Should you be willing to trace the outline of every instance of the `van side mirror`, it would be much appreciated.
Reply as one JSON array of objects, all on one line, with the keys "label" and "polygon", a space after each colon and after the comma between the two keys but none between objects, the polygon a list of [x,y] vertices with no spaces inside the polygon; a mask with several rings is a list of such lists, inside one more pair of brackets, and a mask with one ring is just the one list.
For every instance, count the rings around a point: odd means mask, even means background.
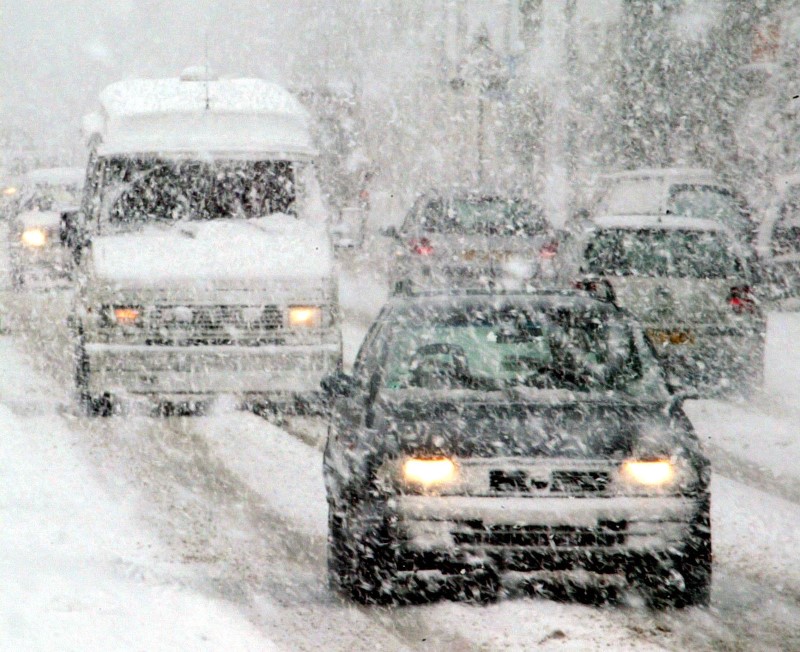
[{"label": "van side mirror", "polygon": [[324,393],[331,398],[340,397],[346,397],[352,395],[355,389],[355,381],[353,377],[342,372],[337,372],[324,377],[321,381],[321,387]]},{"label": "van side mirror", "polygon": [[396,227],[392,226],[381,228],[379,232],[382,236],[394,239],[399,239],[399,233]]}]

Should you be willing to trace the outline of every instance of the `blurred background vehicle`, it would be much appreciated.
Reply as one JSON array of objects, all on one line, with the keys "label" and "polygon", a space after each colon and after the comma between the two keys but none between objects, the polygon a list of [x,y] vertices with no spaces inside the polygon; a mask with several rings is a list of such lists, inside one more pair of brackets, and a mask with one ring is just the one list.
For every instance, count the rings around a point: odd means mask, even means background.
[{"label": "blurred background vehicle", "polygon": [[692,217],[641,215],[610,215],[593,218],[591,226],[567,246],[561,271],[565,284],[595,279],[606,284],[618,305],[628,310],[643,323],[648,337],[668,373],[688,387],[698,388],[704,395],[735,393],[747,394],[760,387],[763,376],[766,319],[752,288],[752,280],[745,256],[731,233],[717,221]]},{"label": "blurred background vehicle", "polygon": [[757,242],[757,249],[766,271],[766,278],[771,290],[771,296],[785,301],[785,307],[800,305],[800,174],[781,176],[776,181],[774,199],[767,209],[765,217],[759,228]]},{"label": "blurred background vehicle", "polygon": [[74,270],[74,258],[68,243],[71,221],[75,219],[81,202],[84,182],[86,172],[84,168],[59,167],[31,170],[20,179],[15,210],[9,220],[8,237],[10,272],[12,285],[15,289],[45,287],[68,282]]},{"label": "blurred background vehicle", "polygon": [[550,276],[559,245],[559,233],[547,220],[542,209],[528,200],[512,196],[454,190],[428,193],[417,199],[399,229],[389,227],[383,232],[397,241],[391,264],[389,285],[394,293],[465,287],[500,287],[504,277],[528,280]]}]

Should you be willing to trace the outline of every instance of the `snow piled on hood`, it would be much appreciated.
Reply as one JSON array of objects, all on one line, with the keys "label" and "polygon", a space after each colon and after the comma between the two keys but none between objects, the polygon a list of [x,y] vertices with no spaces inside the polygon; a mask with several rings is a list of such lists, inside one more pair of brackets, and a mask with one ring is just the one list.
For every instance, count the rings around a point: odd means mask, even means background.
[{"label": "snow piled on hood", "polygon": [[274,279],[323,279],[332,273],[333,258],[327,234],[323,225],[303,221],[289,215],[275,214],[266,217],[248,220],[225,219],[205,221],[181,222],[171,225],[151,225],[139,232],[97,237],[92,242],[94,273],[98,278],[114,283],[132,285],[148,285],[173,282],[234,281],[258,281]]}]

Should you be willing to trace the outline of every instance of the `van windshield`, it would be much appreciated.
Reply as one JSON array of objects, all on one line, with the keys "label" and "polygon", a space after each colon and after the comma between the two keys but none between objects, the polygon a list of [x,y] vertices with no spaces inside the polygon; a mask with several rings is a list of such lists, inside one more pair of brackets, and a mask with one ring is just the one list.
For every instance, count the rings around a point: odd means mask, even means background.
[{"label": "van windshield", "polygon": [[106,160],[103,172],[103,218],[116,225],[133,225],[157,221],[192,220],[205,220],[225,218],[254,218],[275,213],[293,213],[296,192],[293,164],[288,161],[212,161],[115,158]]}]

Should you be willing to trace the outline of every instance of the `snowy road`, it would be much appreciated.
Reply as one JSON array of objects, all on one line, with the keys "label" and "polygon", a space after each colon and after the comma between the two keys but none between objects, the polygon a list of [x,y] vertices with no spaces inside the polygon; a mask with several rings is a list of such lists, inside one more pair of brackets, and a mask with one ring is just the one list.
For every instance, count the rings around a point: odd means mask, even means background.
[{"label": "snowy road", "polygon": [[[419,607],[372,609],[349,606],[328,592],[325,581],[325,506],[319,449],[310,444],[324,428],[319,423],[295,420],[287,430],[304,430],[303,442],[283,429],[223,404],[206,417],[156,419],[137,415],[92,421],[69,414],[70,355],[63,323],[66,296],[50,294],[10,300],[13,334],[1,340],[0,404],[20,431],[36,442],[30,455],[68,445],[72,462],[91,478],[104,519],[124,512],[130,522],[120,534],[113,527],[102,550],[119,546],[117,563],[102,567],[102,585],[117,616],[108,629],[83,627],[106,643],[119,635],[117,647],[134,647],[125,614],[143,615],[139,604],[149,592],[161,596],[160,608],[185,617],[160,616],[161,635],[154,633],[146,648],[219,649],[220,623],[225,623],[240,648],[272,642],[278,649],[387,650],[493,650],[800,649],[800,572],[795,563],[800,541],[800,470],[794,462],[798,446],[800,379],[800,315],[771,314],[766,395],[745,406],[701,401],[689,407],[695,424],[719,465],[714,481],[715,580],[711,610],[653,613],[635,606],[590,606],[521,596],[484,607],[443,602]],[[347,355],[352,356],[371,315],[384,299],[381,279],[345,275],[342,282]],[[52,616],[62,603],[30,600],[24,584],[18,583],[18,603],[39,605],[22,614],[18,637],[0,643],[10,650],[43,620],[69,630],[69,624]],[[102,599],[78,595],[69,605],[89,623],[109,621]],[[11,578],[40,563],[20,553],[7,573]],[[74,547],[82,547],[79,530],[88,512],[75,513]],[[128,586],[141,587],[126,594],[113,581],[120,573]],[[77,572],[72,591],[91,591]],[[146,551],[129,546],[130,531],[145,544]],[[20,516],[6,504],[3,520]],[[58,456],[46,469],[59,475]],[[50,649],[42,636],[31,640],[44,642],[30,649]],[[181,635],[194,629],[205,637]],[[18,445],[15,460],[25,451]]]}]

